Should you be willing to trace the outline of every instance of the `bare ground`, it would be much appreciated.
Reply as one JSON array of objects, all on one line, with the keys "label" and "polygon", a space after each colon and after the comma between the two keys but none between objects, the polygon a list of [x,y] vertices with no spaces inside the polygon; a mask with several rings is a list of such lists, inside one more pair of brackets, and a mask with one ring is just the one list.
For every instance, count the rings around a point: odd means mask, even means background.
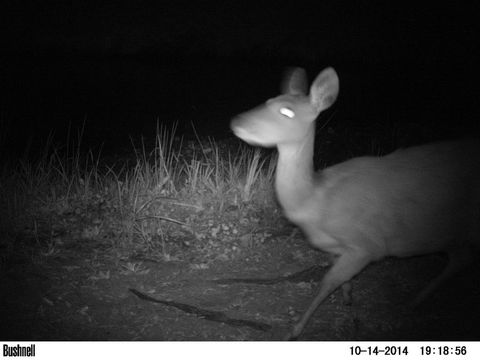
[{"label": "bare ground", "polygon": [[[46,252],[45,246],[27,247],[5,260],[1,278],[1,339],[6,340],[280,340],[306,307],[313,296],[319,280],[328,266],[326,255],[310,248],[299,233],[292,235],[291,227],[282,228],[262,242],[244,242],[239,255],[233,258],[221,257],[207,262],[186,247],[179,258],[151,258],[127,248],[120,249],[103,239],[64,238],[54,251],[38,261],[33,252]],[[410,310],[404,305],[445,266],[445,259],[438,255],[406,259],[387,259],[371,265],[354,279],[354,300],[351,306],[343,305],[341,291],[336,291],[318,309],[299,340],[480,340],[480,268],[477,263],[444,285],[418,309]],[[316,265],[316,271],[290,276]],[[243,282],[213,280],[237,278],[248,279]]]}]

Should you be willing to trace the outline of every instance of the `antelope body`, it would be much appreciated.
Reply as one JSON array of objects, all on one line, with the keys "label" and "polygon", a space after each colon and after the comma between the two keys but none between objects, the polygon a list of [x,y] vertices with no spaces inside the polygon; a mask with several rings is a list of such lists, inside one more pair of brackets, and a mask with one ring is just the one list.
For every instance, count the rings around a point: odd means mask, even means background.
[{"label": "antelope body", "polygon": [[341,285],[348,300],[351,288],[348,282],[368,264],[387,256],[401,257],[439,252],[446,252],[450,260],[444,271],[417,296],[415,304],[422,302],[438,285],[472,260],[472,249],[480,247],[480,145],[476,140],[438,143],[398,150],[384,157],[358,157],[315,173],[313,166],[313,151],[316,117],[335,102],[339,89],[338,76],[333,68],[327,68],[320,73],[312,84],[308,96],[305,72],[301,69],[292,70],[284,81],[283,94],[268,101],[263,105],[238,116],[231,121],[231,127],[236,136],[250,144],[266,147],[277,147],[279,154],[275,183],[276,194],[287,218],[301,228],[313,246],[336,256],[336,261],[323,278],[316,296],[287,338],[298,337],[320,303]]}]

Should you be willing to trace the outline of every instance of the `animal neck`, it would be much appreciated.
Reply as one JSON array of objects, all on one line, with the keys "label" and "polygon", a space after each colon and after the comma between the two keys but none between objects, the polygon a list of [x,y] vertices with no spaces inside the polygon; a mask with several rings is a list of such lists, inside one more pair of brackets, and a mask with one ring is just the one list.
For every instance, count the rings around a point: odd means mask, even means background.
[{"label": "animal neck", "polygon": [[314,186],[313,152],[314,146],[315,126],[315,122],[312,122],[311,126],[305,138],[301,141],[296,143],[282,144],[278,145],[279,156],[276,171],[275,186],[278,199],[287,214],[292,211],[302,208],[304,203],[312,197]]}]

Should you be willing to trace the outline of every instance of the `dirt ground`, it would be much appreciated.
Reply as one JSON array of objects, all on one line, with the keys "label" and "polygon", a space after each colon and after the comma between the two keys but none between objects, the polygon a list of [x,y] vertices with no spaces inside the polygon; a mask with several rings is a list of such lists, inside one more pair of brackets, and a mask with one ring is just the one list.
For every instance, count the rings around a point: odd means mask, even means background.
[{"label": "dirt ground", "polygon": [[[9,259],[1,276],[1,340],[8,340],[247,340],[280,340],[308,305],[314,294],[320,278],[328,267],[327,256],[308,246],[300,233],[293,233],[288,226],[261,243],[247,243],[235,259],[220,258],[207,262],[192,254],[179,259],[151,258],[134,253],[132,249],[119,249],[102,240],[66,239],[56,246],[55,253],[44,257],[42,262],[34,261],[27,251]],[[407,302],[445,266],[445,259],[438,255],[405,259],[388,259],[372,264],[353,280],[353,305],[343,305],[341,291],[336,291],[317,310],[299,340],[480,340],[480,267],[477,263],[444,285],[418,309],[408,311]],[[313,271],[300,272],[314,266]]]}]

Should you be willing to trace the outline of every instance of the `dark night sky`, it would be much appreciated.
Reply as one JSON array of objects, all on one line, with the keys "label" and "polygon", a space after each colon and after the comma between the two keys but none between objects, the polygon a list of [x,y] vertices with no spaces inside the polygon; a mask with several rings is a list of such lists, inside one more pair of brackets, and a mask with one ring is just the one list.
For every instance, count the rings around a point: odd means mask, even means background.
[{"label": "dark night sky", "polygon": [[99,1],[4,1],[0,4],[1,121],[8,124],[12,139],[24,138],[26,133],[43,134],[51,130],[62,133],[68,123],[77,124],[87,119],[87,129],[96,134],[96,142],[126,134],[147,133],[155,128],[155,118],[167,122],[175,120],[185,123],[194,120],[205,133],[227,135],[229,117],[276,94],[284,66],[298,65],[306,67],[311,78],[326,65],[333,65],[340,74],[343,113],[338,116],[366,123],[384,115],[396,121],[417,116],[420,121],[462,123],[461,129],[470,131],[471,118],[478,115],[479,92],[476,72],[479,48],[478,24],[479,6],[472,2],[441,2],[441,4],[401,1],[254,1],[154,1],[107,2]]},{"label": "dark night sky", "polygon": [[9,1],[2,17],[2,49],[6,52],[26,52],[32,54],[46,54],[56,51],[61,53],[92,54],[118,53],[124,55],[148,52],[180,52],[192,55],[204,55],[233,56],[254,51],[265,55],[296,56],[311,59],[320,57],[319,52],[329,55],[348,56],[357,61],[367,56],[373,61],[387,61],[394,54],[410,61],[428,61],[433,57],[448,57],[449,61],[467,62],[472,51],[478,49],[477,28],[479,6],[468,2],[431,4],[419,1],[413,2],[414,6],[404,1],[279,1],[275,2],[249,1],[129,1],[127,6],[124,2],[82,1],[39,1],[27,6],[24,1]]}]

